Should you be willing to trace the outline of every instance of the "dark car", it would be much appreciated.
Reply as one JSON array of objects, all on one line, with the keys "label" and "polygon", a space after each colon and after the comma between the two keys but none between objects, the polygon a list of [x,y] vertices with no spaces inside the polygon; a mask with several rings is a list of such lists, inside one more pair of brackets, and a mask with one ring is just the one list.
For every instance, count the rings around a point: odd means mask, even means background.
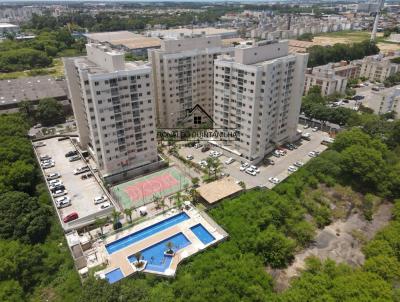
[{"label": "dark car", "polygon": [[204,146],[201,148],[201,152],[206,152],[210,150],[210,146],[206,145],[207,146]]},{"label": "dark car", "polygon": [[66,223],[79,218],[78,213],[74,212],[71,213],[64,217],[63,222]]},{"label": "dark car", "polygon": [[79,153],[75,150],[76,151],[70,151],[65,154],[65,157],[70,157],[78,154]]},{"label": "dark car", "polygon": [[65,186],[61,184],[56,186],[55,186],[50,189],[52,193],[56,192],[58,190],[65,190]]}]

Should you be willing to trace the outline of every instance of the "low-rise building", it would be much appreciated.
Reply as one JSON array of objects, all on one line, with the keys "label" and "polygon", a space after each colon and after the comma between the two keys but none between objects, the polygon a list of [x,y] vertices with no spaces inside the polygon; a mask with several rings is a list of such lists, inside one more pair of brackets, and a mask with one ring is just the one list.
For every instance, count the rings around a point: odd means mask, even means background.
[{"label": "low-rise building", "polygon": [[53,98],[61,103],[66,111],[70,111],[71,106],[69,101],[67,85],[65,80],[61,79],[56,79],[50,76],[36,76],[34,77],[28,77],[15,79],[3,80],[0,81],[0,114],[18,112],[20,102],[27,101],[35,108],[41,99],[48,98]]},{"label": "low-rise building", "polygon": [[138,55],[147,55],[147,50],[155,48],[160,48],[161,42],[159,38],[155,37],[147,37],[139,34],[135,34],[131,32],[127,31],[118,31],[114,32],[88,33],[83,35],[87,38],[89,43],[99,43],[106,44],[115,49],[123,50],[130,53]]},{"label": "low-rise building", "polygon": [[319,86],[321,89],[321,94],[324,96],[330,95],[336,93],[344,94],[346,89],[347,83],[347,78],[344,76],[337,75],[333,67],[330,64],[316,67],[308,69],[305,75],[304,94],[307,94],[310,88],[314,86]]},{"label": "low-rise building", "polygon": [[8,33],[13,34],[17,34],[19,31],[20,30],[18,25],[16,25],[8,23],[0,23],[0,37],[1,37]]},{"label": "low-rise building", "polygon": [[392,60],[399,57],[399,55],[393,55],[385,56],[382,54],[377,54],[379,55],[368,56],[361,60],[354,62],[360,66],[360,71],[359,76],[364,77],[372,81],[382,82],[388,77],[400,71],[400,64],[393,62]]},{"label": "low-rise building", "polygon": [[196,35],[211,36],[218,36],[222,39],[229,39],[238,37],[238,33],[236,29],[219,28],[209,27],[204,28],[181,28],[161,30],[155,30],[146,32],[146,36],[153,37],[157,37],[167,39],[175,39],[179,38],[183,36],[192,36]]}]

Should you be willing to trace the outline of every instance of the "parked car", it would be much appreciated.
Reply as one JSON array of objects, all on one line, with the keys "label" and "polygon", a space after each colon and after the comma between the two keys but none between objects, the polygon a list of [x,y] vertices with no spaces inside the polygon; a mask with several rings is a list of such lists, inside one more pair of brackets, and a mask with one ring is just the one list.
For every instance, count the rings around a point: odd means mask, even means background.
[{"label": "parked car", "polygon": [[278,178],[274,177],[270,177],[268,178],[269,182],[270,182],[274,184],[278,184],[280,182]]},{"label": "parked car", "polygon": [[67,191],[65,190],[57,190],[53,193],[53,197],[59,197],[63,196],[67,194]]},{"label": "parked car", "polygon": [[69,159],[70,162],[76,161],[81,159],[82,158],[78,155],[73,155],[75,156],[71,156]]},{"label": "parked car", "polygon": [[107,197],[103,195],[99,195],[101,196],[96,196],[94,199],[94,204],[96,205],[107,201]]},{"label": "parked car", "polygon": [[303,129],[308,129],[310,126],[307,124],[303,126]]},{"label": "parked car", "polygon": [[288,169],[289,172],[295,172],[299,169],[297,167],[293,166],[289,166]]},{"label": "parked car", "polygon": [[229,158],[225,161],[226,166],[227,165],[228,165],[234,162],[236,160],[231,157]]},{"label": "parked car", "polygon": [[315,157],[318,155],[313,151],[312,151],[308,153],[308,156],[311,157]]},{"label": "parked car", "polygon": [[281,153],[277,150],[276,149],[273,153],[273,156],[279,158],[281,155]]},{"label": "parked car", "polygon": [[243,163],[242,163],[239,169],[241,170],[239,171],[244,171],[250,166],[249,163],[245,163],[247,162]]},{"label": "parked car", "polygon": [[201,148],[201,152],[206,152],[210,150],[210,146],[208,145],[206,145]]},{"label": "parked car", "polygon": [[199,143],[196,143],[194,146],[195,149],[198,149],[202,147],[203,145]]},{"label": "parked car", "polygon": [[84,173],[90,171],[89,167],[87,166],[81,166],[83,167],[79,167],[73,170],[73,174],[76,175]]},{"label": "parked car", "polygon": [[69,197],[65,196],[63,196],[56,199],[56,204],[57,208],[62,208],[67,207],[71,205],[71,201]]},{"label": "parked car", "polygon": [[51,158],[51,156],[50,156],[46,154],[47,155],[41,155],[40,158],[41,161],[48,160],[52,159]]},{"label": "parked car", "polygon": [[317,132],[319,130],[318,127],[313,127],[312,130],[313,132]]},{"label": "parked car", "polygon": [[64,217],[63,222],[65,223],[75,220],[79,218],[79,216],[77,212],[73,212]]},{"label": "parked car", "polygon": [[251,166],[249,167],[257,173],[260,173],[260,169],[253,165],[249,165]]},{"label": "parked car", "polygon": [[63,184],[61,180],[59,179],[55,179],[48,181],[49,185],[54,185],[52,186],[61,185]]},{"label": "parked car", "polygon": [[42,168],[45,169],[51,168],[55,166],[55,163],[53,162],[50,162],[46,163],[42,163]]},{"label": "parked car", "polygon": [[246,173],[252,175],[252,176],[256,176],[257,172],[250,168],[247,168],[245,171]]},{"label": "parked car", "polygon": [[304,165],[304,163],[300,161],[296,161],[293,165],[296,167],[300,167]]},{"label": "parked car", "polygon": [[101,209],[105,209],[111,206],[111,203],[109,202],[106,202],[102,203],[100,207]]},{"label": "parked car", "polygon": [[56,192],[58,190],[65,190],[65,186],[63,185],[50,185],[49,188],[52,193]]},{"label": "parked car", "polygon": [[202,160],[198,162],[199,165],[203,168],[204,168],[208,165],[206,161],[204,160]]},{"label": "parked car", "polygon": [[188,160],[193,160],[194,159],[193,155],[187,155],[186,158]]},{"label": "parked car", "polygon": [[74,156],[78,154],[78,151],[74,150],[70,151],[65,154],[65,157],[69,157]]},{"label": "parked car", "polygon": [[267,159],[267,163],[270,165],[275,165],[275,161],[272,159]]},{"label": "parked car", "polygon": [[55,173],[51,173],[47,174],[46,178],[48,181],[51,180],[56,179],[62,176],[61,175],[61,174],[57,172],[53,172]]}]

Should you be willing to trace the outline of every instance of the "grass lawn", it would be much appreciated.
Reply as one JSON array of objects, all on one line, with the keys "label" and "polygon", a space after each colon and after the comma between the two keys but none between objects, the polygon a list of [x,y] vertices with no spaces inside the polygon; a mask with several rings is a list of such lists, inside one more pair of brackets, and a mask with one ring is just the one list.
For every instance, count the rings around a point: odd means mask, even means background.
[{"label": "grass lawn", "polygon": [[0,80],[13,79],[41,75],[51,75],[54,77],[60,77],[64,76],[64,71],[63,64],[61,58],[57,58],[53,60],[53,63],[51,67],[38,69],[29,70],[21,71],[6,73],[1,73],[0,76]]}]

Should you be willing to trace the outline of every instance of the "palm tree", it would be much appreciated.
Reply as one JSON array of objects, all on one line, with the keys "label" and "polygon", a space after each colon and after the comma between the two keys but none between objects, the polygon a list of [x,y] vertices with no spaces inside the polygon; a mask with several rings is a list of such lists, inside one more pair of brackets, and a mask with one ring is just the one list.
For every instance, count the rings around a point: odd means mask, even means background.
[{"label": "palm tree", "polygon": [[194,179],[193,177],[191,181],[194,188],[195,187],[199,184],[200,179],[198,177],[194,177]]},{"label": "palm tree", "polygon": [[133,212],[132,208],[127,208],[125,209],[124,210],[124,214],[129,218],[129,222],[132,223],[132,212]]},{"label": "palm tree", "polygon": [[115,225],[119,223],[119,220],[121,213],[117,211],[114,209],[112,213],[113,223]]},{"label": "palm tree", "polygon": [[139,251],[135,253],[134,256],[136,259],[135,267],[140,268],[143,266],[142,255],[140,251]]},{"label": "palm tree", "polygon": [[160,197],[160,201],[159,204],[163,211],[164,211],[165,207],[166,207],[165,198]]},{"label": "palm tree", "polygon": [[246,188],[246,184],[242,181],[241,180],[238,184],[240,185],[238,186],[241,186],[244,191]]},{"label": "palm tree", "polygon": [[161,207],[161,197],[158,195],[154,195],[152,199],[155,204],[157,209]]},{"label": "palm tree", "polygon": [[181,192],[177,192],[175,196],[176,202],[175,201],[176,206],[180,209],[182,206],[182,196]]},{"label": "palm tree", "polygon": [[191,189],[189,193],[189,195],[193,203],[196,203],[198,200],[199,194],[196,189]]},{"label": "palm tree", "polygon": [[103,230],[104,225],[108,222],[109,218],[110,217],[100,218],[96,217],[95,220],[95,224],[97,228],[100,228],[101,233],[102,237],[104,235]]},{"label": "palm tree", "polygon": [[174,253],[173,249],[174,245],[173,242],[169,241],[166,243],[166,247],[168,248],[167,252],[168,254],[172,254]]}]

